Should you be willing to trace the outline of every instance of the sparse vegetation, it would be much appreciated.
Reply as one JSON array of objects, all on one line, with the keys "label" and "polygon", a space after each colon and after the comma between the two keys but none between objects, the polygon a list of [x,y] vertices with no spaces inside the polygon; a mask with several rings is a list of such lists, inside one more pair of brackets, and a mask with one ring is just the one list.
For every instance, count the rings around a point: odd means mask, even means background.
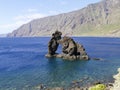
[{"label": "sparse vegetation", "polygon": [[99,84],[94,86],[93,86],[88,89],[90,90],[106,90],[106,86],[103,84]]},{"label": "sparse vegetation", "polygon": [[120,37],[120,4],[120,0],[102,0],[101,2],[94,4],[88,5],[88,7],[86,7],[80,10],[71,12],[58,15],[34,20],[29,23],[26,24],[21,26],[21,27],[14,31],[10,34],[8,34],[8,36],[17,37],[30,36],[28,37],[35,36],[50,36],[54,31],[58,30],[62,32],[64,34],[62,35],[70,34],[68,35],[79,36],[113,36]]}]

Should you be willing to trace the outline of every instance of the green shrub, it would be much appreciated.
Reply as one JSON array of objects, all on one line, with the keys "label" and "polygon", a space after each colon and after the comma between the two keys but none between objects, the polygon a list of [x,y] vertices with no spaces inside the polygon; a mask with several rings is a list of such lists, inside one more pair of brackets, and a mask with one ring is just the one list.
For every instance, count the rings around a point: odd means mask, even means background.
[{"label": "green shrub", "polygon": [[88,89],[90,90],[106,90],[106,86],[103,84],[99,84],[94,86],[93,86]]}]

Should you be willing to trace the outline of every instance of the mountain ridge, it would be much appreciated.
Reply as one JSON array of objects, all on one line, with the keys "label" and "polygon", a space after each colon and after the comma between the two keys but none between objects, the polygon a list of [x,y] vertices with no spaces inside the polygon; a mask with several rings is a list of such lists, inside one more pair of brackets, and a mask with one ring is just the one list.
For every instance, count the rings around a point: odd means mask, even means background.
[{"label": "mountain ridge", "polygon": [[7,35],[9,37],[32,37],[45,36],[49,36],[56,30],[62,31],[63,35],[81,36],[111,36],[120,37],[120,1],[118,0],[102,0],[102,1],[97,3],[88,5],[88,6],[83,8],[79,10],[74,11],[67,13],[65,13],[53,16],[50,16],[38,19],[32,20],[32,21],[28,23],[23,25],[17,29]]}]

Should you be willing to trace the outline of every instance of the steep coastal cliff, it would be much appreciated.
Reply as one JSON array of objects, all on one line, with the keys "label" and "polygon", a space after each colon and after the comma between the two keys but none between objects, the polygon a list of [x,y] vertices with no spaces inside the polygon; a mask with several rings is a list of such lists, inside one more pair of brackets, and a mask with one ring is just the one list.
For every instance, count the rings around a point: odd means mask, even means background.
[{"label": "steep coastal cliff", "polygon": [[8,37],[26,37],[43,36],[49,36],[56,30],[62,31],[63,35],[67,34],[75,36],[115,36],[120,37],[120,0],[102,0],[101,2],[93,4],[88,5],[87,7],[83,8],[82,9],[67,13],[59,14],[61,15],[51,16],[34,20],[28,23],[23,25],[17,29],[13,31],[14,32],[8,34]]}]

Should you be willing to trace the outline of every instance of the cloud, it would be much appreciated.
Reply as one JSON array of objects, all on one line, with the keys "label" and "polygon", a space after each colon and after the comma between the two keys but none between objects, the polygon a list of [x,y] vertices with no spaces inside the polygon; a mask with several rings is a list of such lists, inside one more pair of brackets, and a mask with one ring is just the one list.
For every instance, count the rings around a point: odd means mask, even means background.
[{"label": "cloud", "polygon": [[14,27],[16,25],[12,24],[1,24],[0,26],[1,30],[4,29],[11,28],[9,27]]},{"label": "cloud", "polygon": [[11,32],[16,28],[18,27],[16,26],[20,26],[16,23],[12,23],[14,24],[1,24],[0,27],[0,34],[6,34]]},{"label": "cloud", "polygon": [[35,13],[31,14],[21,15],[14,17],[14,20],[20,20],[29,21],[34,19],[41,18],[47,16],[45,14]]},{"label": "cloud", "polygon": [[47,15],[39,13],[33,13],[29,14],[30,13],[23,15],[19,15],[15,17],[13,17],[13,21],[12,19],[13,23],[7,24],[1,24],[0,26],[0,30],[3,30],[1,31],[0,32],[1,34],[5,33],[9,33],[18,28],[22,25],[29,22],[34,19],[41,18],[47,16]]},{"label": "cloud", "polygon": [[22,25],[26,23],[27,22],[22,21],[18,21],[10,24],[1,24],[0,27],[0,31],[1,29],[0,34],[10,33],[11,32]]}]

